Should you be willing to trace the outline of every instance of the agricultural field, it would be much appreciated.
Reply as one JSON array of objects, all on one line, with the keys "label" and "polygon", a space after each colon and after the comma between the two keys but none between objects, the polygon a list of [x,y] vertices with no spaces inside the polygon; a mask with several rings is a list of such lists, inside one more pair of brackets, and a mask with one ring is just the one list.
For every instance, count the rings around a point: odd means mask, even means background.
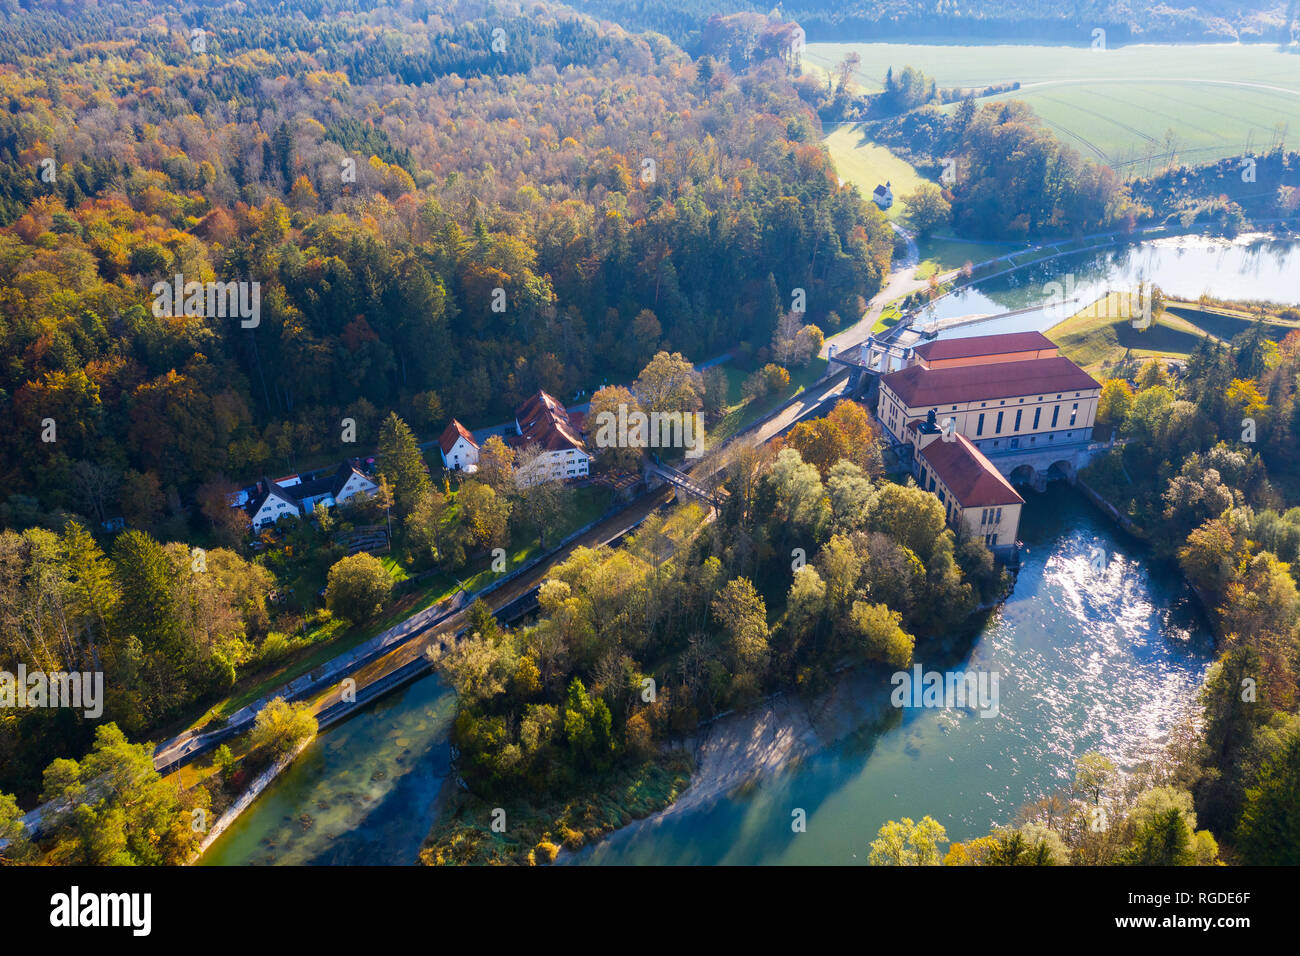
[{"label": "agricultural field", "polygon": [[[1204,337],[1226,342],[1249,328],[1255,320],[1250,313],[1238,310],[1202,307],[1194,303],[1168,302],[1165,312],[1146,329],[1134,329],[1127,305],[1129,297],[1112,292],[1049,329],[1045,334],[1059,345],[1061,352],[1092,374],[1110,372],[1119,364],[1156,357],[1165,360],[1186,360]],[[1276,342],[1300,328],[1300,324],[1270,314],[1267,318],[1267,336]]]},{"label": "agricultural field", "polygon": [[1018,81],[1022,88],[984,101],[1016,99],[1028,102],[1056,134],[1086,157],[1106,163],[1128,177],[1158,172],[1173,161],[1195,165],[1266,150],[1280,142],[1300,143],[1300,54],[1261,44],[1137,45],[1094,51],[1084,36],[1078,46],[993,45],[985,46],[810,43],[805,59],[811,69],[829,70],[853,48],[863,59],[856,76],[860,90],[880,91],[885,70],[911,65],[934,77],[940,87],[975,88]]}]

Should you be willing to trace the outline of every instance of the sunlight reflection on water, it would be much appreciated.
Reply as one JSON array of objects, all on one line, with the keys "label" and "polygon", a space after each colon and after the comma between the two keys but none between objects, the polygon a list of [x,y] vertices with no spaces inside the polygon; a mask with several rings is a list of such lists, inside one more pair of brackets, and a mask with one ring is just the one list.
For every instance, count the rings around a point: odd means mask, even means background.
[{"label": "sunlight reflection on water", "polygon": [[[1161,737],[1185,712],[1210,660],[1210,639],[1173,571],[1152,566],[1135,546],[1123,540],[1071,490],[1053,486],[1046,495],[1031,495],[1020,532],[1028,547],[1016,590],[953,669],[998,671],[1001,713],[993,719],[958,710],[904,710],[901,722],[853,734],[783,773],[713,806],[664,818],[659,824],[630,828],[577,855],[577,863],[864,863],[867,845],[885,820],[930,814],[944,824],[951,840],[968,839],[1013,816],[1019,805],[1069,783],[1075,758],[1096,748],[1124,763]],[[791,807],[807,809],[808,832],[790,838]],[[1107,552],[1104,569],[1094,571],[1091,555],[1096,546]],[[918,662],[941,652],[937,647],[918,647]]]}]

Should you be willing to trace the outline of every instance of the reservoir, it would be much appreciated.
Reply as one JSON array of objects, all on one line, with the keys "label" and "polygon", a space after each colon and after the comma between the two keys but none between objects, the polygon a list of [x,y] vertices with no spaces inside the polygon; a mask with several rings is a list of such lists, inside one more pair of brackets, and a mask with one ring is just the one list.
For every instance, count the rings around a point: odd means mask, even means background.
[{"label": "reservoir", "polygon": [[1300,304],[1300,241],[1253,236],[1230,240],[1190,236],[1127,244],[1089,252],[1067,254],[977,282],[935,302],[932,312],[925,309],[917,323],[1018,311],[1015,315],[964,324],[941,332],[947,338],[1033,330],[1046,331],[1110,291],[1134,291],[1140,281],[1157,284],[1167,297],[1194,301],[1205,293],[1225,300],[1255,300],[1291,305]]}]

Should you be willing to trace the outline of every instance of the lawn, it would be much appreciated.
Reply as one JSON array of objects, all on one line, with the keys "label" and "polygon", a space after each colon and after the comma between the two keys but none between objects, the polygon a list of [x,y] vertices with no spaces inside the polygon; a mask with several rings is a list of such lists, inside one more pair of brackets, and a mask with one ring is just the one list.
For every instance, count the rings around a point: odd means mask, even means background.
[{"label": "lawn", "polygon": [[753,402],[746,402],[743,397],[742,384],[751,373],[737,367],[729,362],[721,367],[727,376],[728,388],[728,409],[724,417],[709,430],[707,445],[710,449],[727,440],[817,381],[825,372],[829,362],[823,358],[814,358],[806,367],[792,369],[790,384],[781,391]]},{"label": "lawn", "polygon": [[884,307],[880,316],[877,320],[872,329],[872,334],[880,334],[897,324],[902,319],[903,314],[899,309],[896,303],[890,303]]},{"label": "lawn", "polygon": [[856,85],[864,91],[879,91],[886,68],[911,65],[934,77],[940,87],[976,87],[1019,81],[1021,88],[984,102],[1014,99],[1029,103],[1048,127],[1085,157],[1109,164],[1124,176],[1158,172],[1173,159],[1195,165],[1242,154],[1266,152],[1285,123],[1293,131],[1300,128],[1300,74],[1296,57],[1266,44],[1131,45],[1101,51],[1090,49],[1090,31],[1082,31],[1078,44],[1066,46],[1030,45],[947,45],[810,43],[804,59],[814,69],[826,69],[841,61],[851,47],[862,57]]},{"label": "lawn", "polygon": [[863,197],[869,199],[877,184],[889,182],[895,198],[893,206],[885,212],[886,218],[904,220],[906,209],[903,198],[911,193],[926,180],[908,163],[884,147],[868,142],[858,126],[843,125],[833,130],[824,140],[840,179],[846,183],[856,184]]}]

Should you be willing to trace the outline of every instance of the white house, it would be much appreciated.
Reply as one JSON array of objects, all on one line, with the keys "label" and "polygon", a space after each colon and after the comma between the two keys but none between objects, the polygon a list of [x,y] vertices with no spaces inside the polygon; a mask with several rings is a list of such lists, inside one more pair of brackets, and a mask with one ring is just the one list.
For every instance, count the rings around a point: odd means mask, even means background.
[{"label": "white house", "polygon": [[881,210],[888,210],[892,205],[894,200],[890,181],[882,185],[878,184],[873,191],[872,198]]},{"label": "white house", "polygon": [[472,473],[476,471],[479,458],[479,446],[471,433],[458,421],[453,418],[438,440],[444,467],[450,470],[458,470]]},{"label": "white house", "polygon": [[277,480],[262,478],[244,506],[250,517],[254,531],[272,525],[283,516],[299,517],[311,513],[319,504],[328,507],[344,502],[358,494],[373,494],[379,487],[350,463],[345,461],[331,474],[304,482],[297,475],[291,476],[292,484],[286,485]]},{"label": "white house", "polygon": [[558,400],[544,391],[540,391],[516,409],[516,425],[520,435],[511,443],[520,448],[536,446],[540,452],[536,459],[522,467],[517,467],[515,475],[517,484],[525,486],[548,480],[581,478],[589,475],[590,457],[580,436],[581,427]]},{"label": "white house", "polygon": [[245,506],[255,531],[275,524],[278,519],[285,516],[299,517],[300,512],[297,500],[285,489],[268,479],[264,478],[258,483],[257,492]]}]

